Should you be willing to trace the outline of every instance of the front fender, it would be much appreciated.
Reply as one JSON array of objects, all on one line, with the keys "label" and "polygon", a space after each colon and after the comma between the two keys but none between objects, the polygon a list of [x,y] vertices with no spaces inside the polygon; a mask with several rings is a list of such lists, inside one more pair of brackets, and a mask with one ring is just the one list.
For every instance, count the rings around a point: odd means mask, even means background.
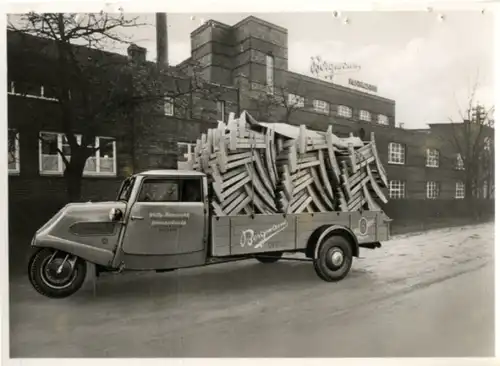
[{"label": "front fender", "polygon": [[31,245],[34,248],[49,248],[63,251],[67,253],[75,255],[89,262],[105,266],[109,266],[113,260],[114,252],[101,248],[95,247],[77,242],[55,237],[50,235],[38,236],[38,235],[33,238]]},{"label": "front fender", "polygon": [[97,202],[95,203],[88,203],[68,204],[62,209],[41,228],[36,233],[32,241],[32,246],[40,248],[52,248],[73,254],[89,262],[108,267],[111,266],[123,227],[124,222],[112,221],[109,217],[110,209],[119,209],[124,213],[126,209],[126,202]]}]

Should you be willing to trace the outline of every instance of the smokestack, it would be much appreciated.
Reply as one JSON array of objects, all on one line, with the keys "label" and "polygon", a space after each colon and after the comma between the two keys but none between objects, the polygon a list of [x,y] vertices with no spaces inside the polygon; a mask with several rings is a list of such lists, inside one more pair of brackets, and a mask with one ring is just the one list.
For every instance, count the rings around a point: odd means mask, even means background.
[{"label": "smokestack", "polygon": [[164,66],[168,66],[168,41],[167,18],[167,13],[156,13],[156,34],[157,56],[157,62],[158,66],[162,65]]}]

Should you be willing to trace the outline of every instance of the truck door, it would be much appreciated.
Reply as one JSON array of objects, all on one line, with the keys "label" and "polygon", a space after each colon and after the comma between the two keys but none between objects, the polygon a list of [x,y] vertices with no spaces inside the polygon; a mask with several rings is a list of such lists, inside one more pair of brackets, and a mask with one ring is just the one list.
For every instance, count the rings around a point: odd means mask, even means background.
[{"label": "truck door", "polygon": [[193,253],[205,249],[205,207],[203,198],[202,177],[161,178],[147,177],[142,181],[137,198],[130,210],[128,221],[121,249],[127,254],[142,255],[169,255]]}]

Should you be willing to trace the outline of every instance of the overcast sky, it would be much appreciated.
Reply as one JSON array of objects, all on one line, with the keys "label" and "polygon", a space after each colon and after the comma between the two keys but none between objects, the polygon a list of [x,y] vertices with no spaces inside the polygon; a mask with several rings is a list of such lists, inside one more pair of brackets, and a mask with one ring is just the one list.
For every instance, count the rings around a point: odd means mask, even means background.
[{"label": "overcast sky", "polygon": [[[288,40],[289,70],[309,74],[310,58],[318,55],[327,61],[356,63],[361,66],[361,70],[349,76],[378,86],[378,95],[396,100],[396,123],[404,123],[405,128],[424,128],[427,123],[446,122],[451,118],[458,119],[458,110],[467,107],[467,100],[475,80],[479,81],[478,100],[489,105],[493,105],[493,16],[491,12],[482,13],[478,11],[444,12],[445,21],[439,21],[437,12],[354,12],[344,13],[337,19],[330,13],[255,13],[253,15],[288,29]],[[231,25],[251,14],[245,13],[219,14],[169,14],[168,16],[169,32],[169,62],[174,65],[190,56],[190,32],[197,28],[203,20],[213,19]],[[148,49],[148,59],[154,60],[156,56],[154,14],[142,15],[140,20],[151,25],[127,31],[132,40]],[[344,24],[345,17],[350,19],[349,25]]]}]

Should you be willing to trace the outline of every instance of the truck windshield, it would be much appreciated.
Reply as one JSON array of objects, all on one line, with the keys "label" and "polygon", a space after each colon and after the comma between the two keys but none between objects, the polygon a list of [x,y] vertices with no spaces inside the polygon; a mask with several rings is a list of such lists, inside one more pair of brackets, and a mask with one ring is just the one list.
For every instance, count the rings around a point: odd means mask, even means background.
[{"label": "truck windshield", "polygon": [[128,201],[130,198],[131,193],[134,185],[135,179],[135,177],[130,177],[124,181],[121,187],[120,191],[118,195],[118,201]]}]

